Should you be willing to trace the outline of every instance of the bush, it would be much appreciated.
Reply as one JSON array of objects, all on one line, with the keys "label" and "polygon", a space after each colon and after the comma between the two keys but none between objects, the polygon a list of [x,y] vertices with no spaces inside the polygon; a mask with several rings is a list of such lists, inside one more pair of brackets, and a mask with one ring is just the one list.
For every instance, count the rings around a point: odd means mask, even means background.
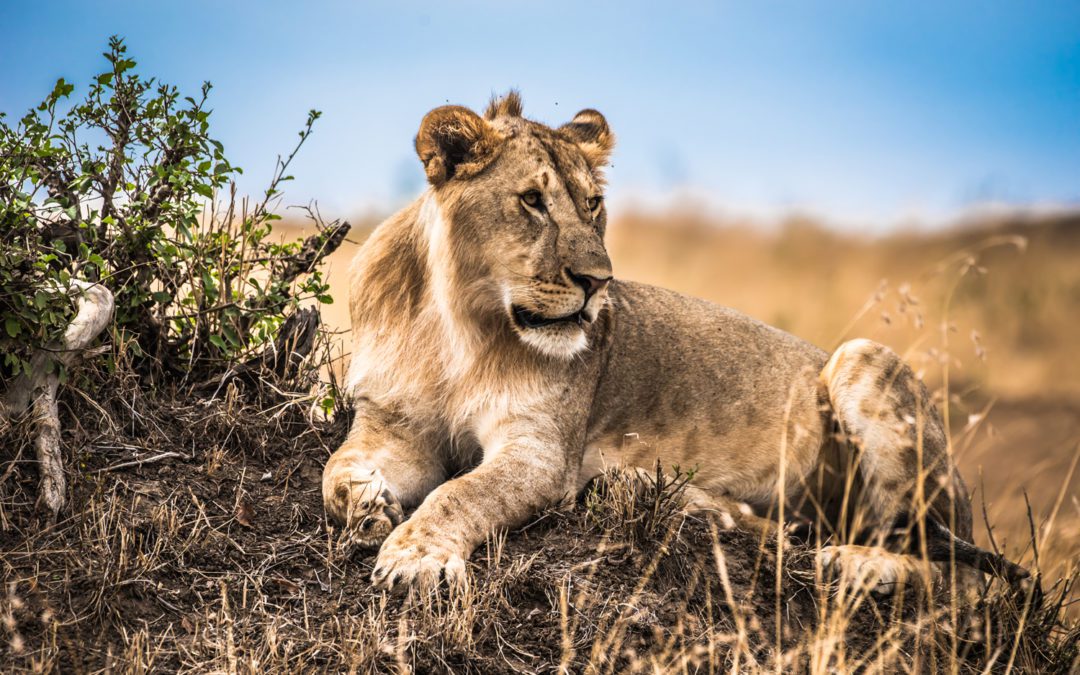
[{"label": "bush", "polygon": [[222,144],[209,135],[208,82],[197,96],[182,96],[177,88],[140,75],[122,40],[114,37],[104,55],[109,66],[93,80],[82,102],[68,103],[75,87],[61,78],[46,99],[11,127],[0,114],[0,348],[4,379],[29,371],[34,351],[57,344],[72,316],[71,277],[105,285],[116,298],[112,337],[116,347],[108,358],[109,368],[135,371],[144,382],[199,381],[231,369],[262,351],[306,299],[333,302],[316,264],[343,240],[349,224],[325,224],[311,208],[319,233],[305,241],[275,243],[270,236],[288,166],[321,114],[312,109],[292,153],[279,160],[271,183],[257,203],[237,200],[233,179],[241,170],[226,159]]}]

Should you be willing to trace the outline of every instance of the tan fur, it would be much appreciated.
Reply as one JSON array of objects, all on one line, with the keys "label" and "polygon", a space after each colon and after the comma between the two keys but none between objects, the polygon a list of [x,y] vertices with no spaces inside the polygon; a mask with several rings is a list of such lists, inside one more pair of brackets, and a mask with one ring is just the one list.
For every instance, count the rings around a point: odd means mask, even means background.
[{"label": "tan fur", "polygon": [[[586,109],[557,130],[521,117],[521,99],[515,94],[492,102],[483,118],[460,106],[439,108],[426,115],[415,143],[431,186],[417,201],[382,224],[359,251],[352,270],[352,361],[347,381],[357,400],[356,419],[346,443],[328,460],[322,487],[327,513],[364,545],[382,544],[373,578],[382,585],[434,583],[441,576],[460,577],[469,554],[492,531],[520,524],[543,508],[573,495],[608,466],[694,468],[693,507],[715,511],[722,524],[763,528],[782,486],[785,510],[837,518],[864,501],[871,520],[886,528],[920,497],[970,534],[970,514],[947,455],[939,417],[908,367],[884,347],[864,341],[845,344],[832,356],[793,336],[725,308],[641,284],[613,280],[603,238],[606,225],[602,173],[615,139],[601,113]],[[837,420],[851,440],[838,441],[833,432]],[[944,476],[947,482],[918,488]]]}]

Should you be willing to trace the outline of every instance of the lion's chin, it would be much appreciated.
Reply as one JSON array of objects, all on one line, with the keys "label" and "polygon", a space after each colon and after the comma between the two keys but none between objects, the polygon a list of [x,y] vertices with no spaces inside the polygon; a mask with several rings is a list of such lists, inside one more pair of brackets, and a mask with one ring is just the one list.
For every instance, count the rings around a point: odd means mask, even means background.
[{"label": "lion's chin", "polygon": [[582,327],[576,323],[558,323],[536,328],[523,328],[517,325],[516,330],[521,340],[527,345],[546,355],[558,358],[569,359],[587,348],[588,342],[586,334]]}]

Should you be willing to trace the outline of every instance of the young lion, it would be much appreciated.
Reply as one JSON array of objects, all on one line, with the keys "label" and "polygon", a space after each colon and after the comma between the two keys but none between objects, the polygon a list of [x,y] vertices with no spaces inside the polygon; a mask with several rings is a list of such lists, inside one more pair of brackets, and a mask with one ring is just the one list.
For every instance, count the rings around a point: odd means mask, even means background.
[{"label": "young lion", "polygon": [[[324,467],[324,508],[362,546],[381,546],[372,580],[381,586],[429,585],[462,577],[469,554],[492,531],[519,525],[540,510],[577,493],[608,466],[651,469],[656,463],[697,468],[688,495],[691,508],[716,512],[722,524],[768,530],[781,487],[788,517],[805,516],[832,525],[840,542],[867,528],[884,533],[908,523],[934,560],[958,559],[988,571],[1006,564],[969,545],[972,525],[966,490],[949,457],[943,425],[922,384],[893,351],[867,340],[848,341],[832,354],[730,309],[647,285],[614,280],[604,241],[606,221],[602,171],[615,140],[602,114],[585,109],[557,130],[522,117],[520,97],[514,92],[492,102],[483,118],[463,107],[443,106],[425,115],[414,144],[431,186],[418,200],[379,226],[355,258],[351,278],[352,362],[347,382],[356,397],[356,418],[349,436]],[[885,587],[911,565],[898,555],[843,543],[823,549],[825,563],[872,572]]]}]

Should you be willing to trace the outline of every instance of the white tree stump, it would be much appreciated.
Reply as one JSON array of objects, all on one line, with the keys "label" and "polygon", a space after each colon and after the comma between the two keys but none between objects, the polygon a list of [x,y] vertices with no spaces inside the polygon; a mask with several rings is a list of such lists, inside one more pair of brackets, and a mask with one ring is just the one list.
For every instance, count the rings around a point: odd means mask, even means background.
[{"label": "white tree stump", "polygon": [[63,510],[66,500],[66,483],[60,446],[61,430],[56,399],[59,382],[57,371],[45,372],[50,358],[69,368],[85,349],[105,328],[112,319],[114,300],[112,293],[102,285],[72,279],[69,293],[75,294],[76,314],[66,330],[61,344],[48,346],[36,354],[31,364],[31,374],[20,374],[0,400],[0,419],[9,419],[32,406],[36,437],[35,446],[39,469],[38,505],[54,517]]}]

